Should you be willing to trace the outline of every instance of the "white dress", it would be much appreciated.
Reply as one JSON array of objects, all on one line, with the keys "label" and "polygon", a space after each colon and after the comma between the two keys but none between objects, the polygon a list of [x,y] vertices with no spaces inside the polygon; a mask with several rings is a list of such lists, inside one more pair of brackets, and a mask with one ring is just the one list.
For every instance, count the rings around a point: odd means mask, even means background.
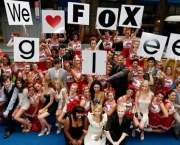
[{"label": "white dress", "polygon": [[106,138],[104,134],[102,136],[98,141],[95,141],[94,138],[96,136],[103,130],[103,128],[107,121],[107,114],[105,113],[103,114],[103,118],[101,122],[99,123],[98,123],[94,121],[93,120],[92,115],[89,111],[87,118],[88,116],[88,118],[90,125],[89,125],[87,133],[84,139],[84,144],[87,145],[105,145],[106,141]]}]

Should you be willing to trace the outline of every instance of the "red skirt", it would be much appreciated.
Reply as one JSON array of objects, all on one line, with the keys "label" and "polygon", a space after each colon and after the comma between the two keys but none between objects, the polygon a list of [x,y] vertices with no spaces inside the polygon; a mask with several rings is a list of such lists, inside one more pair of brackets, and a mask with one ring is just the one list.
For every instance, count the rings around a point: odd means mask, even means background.
[{"label": "red skirt", "polygon": [[127,58],[129,55],[129,48],[123,48],[122,53],[121,51],[121,55],[125,58]]},{"label": "red skirt", "polygon": [[160,114],[158,113],[154,113],[149,110],[149,115],[148,113],[149,119],[149,126],[153,128],[157,128],[161,126],[160,121],[162,120],[159,118]]},{"label": "red skirt", "polygon": [[166,94],[169,90],[170,92],[170,87],[164,87],[164,86],[160,88],[164,91],[165,91]]},{"label": "red skirt", "polygon": [[44,71],[48,69],[46,65],[46,64],[45,60],[44,62],[37,62],[38,68],[39,70]]},{"label": "red skirt", "polygon": [[128,110],[125,114],[130,117],[131,121],[133,121],[133,119],[134,113],[133,113],[129,111]]},{"label": "red skirt", "polygon": [[160,121],[160,127],[166,130],[168,130],[172,127],[175,122],[173,118],[173,115],[170,115],[166,118],[161,118]]},{"label": "red skirt", "polygon": [[0,107],[0,111],[2,111],[5,105],[6,104],[1,104]]}]

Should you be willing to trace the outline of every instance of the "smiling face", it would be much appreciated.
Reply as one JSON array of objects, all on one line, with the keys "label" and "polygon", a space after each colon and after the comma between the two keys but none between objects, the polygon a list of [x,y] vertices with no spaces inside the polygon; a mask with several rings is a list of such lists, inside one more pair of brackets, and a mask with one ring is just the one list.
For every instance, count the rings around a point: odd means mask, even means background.
[{"label": "smiling face", "polygon": [[95,84],[94,86],[94,90],[95,92],[99,92],[100,90],[100,85],[99,84]]},{"label": "smiling face", "polygon": [[16,83],[18,84],[16,84],[18,88],[21,88],[22,86],[22,82],[18,81]]},{"label": "smiling face", "polygon": [[100,105],[96,105],[98,106],[95,106],[94,112],[94,116],[98,118],[101,116],[102,112],[102,107]]}]

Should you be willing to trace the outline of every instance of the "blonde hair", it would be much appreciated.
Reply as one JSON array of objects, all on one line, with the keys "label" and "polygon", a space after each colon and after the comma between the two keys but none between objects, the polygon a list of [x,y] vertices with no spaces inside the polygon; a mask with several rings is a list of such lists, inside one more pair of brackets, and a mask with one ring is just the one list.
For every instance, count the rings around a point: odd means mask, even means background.
[{"label": "blonde hair", "polygon": [[148,92],[150,92],[149,81],[148,80],[144,80],[141,84],[139,88],[140,93],[142,91],[142,87],[145,85],[148,85]]},{"label": "blonde hair", "polygon": [[117,106],[117,111],[120,110],[126,111],[126,109],[127,109],[125,105],[121,103],[121,104]]},{"label": "blonde hair", "polygon": [[45,75],[43,79],[42,77],[42,82],[44,79],[44,83],[45,81],[48,85],[48,87],[52,87],[52,82],[50,77],[46,75],[46,77]]},{"label": "blonde hair", "polygon": [[100,123],[101,122],[103,118],[102,113],[103,110],[102,105],[98,104],[97,103],[94,107],[94,111],[96,108],[99,109],[101,112],[100,119]]},{"label": "blonde hair", "polygon": [[61,79],[58,78],[54,80],[53,83],[53,87],[55,82],[59,83],[60,87],[60,89],[64,88],[64,86]]}]

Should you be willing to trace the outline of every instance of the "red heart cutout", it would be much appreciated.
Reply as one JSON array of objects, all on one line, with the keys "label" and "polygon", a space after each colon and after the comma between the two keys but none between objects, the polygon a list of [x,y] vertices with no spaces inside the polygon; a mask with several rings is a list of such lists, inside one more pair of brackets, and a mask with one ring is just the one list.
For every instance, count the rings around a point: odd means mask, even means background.
[{"label": "red heart cutout", "polygon": [[46,18],[47,23],[52,27],[54,28],[60,23],[61,19],[61,17],[59,16],[55,16],[54,19],[51,15],[47,15]]}]

